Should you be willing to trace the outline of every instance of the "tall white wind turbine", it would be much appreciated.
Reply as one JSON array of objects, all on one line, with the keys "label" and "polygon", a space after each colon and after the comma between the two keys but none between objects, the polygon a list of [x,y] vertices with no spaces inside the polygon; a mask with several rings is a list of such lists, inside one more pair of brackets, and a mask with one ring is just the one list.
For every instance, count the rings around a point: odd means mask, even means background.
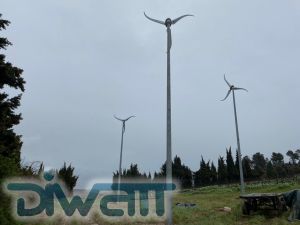
[{"label": "tall white wind turbine", "polygon": [[[190,16],[194,16],[189,14],[181,16],[173,20],[169,18],[168,18],[164,21],[162,21],[151,18],[144,13],[145,17],[150,20],[156,23],[164,25],[167,27],[167,132],[166,159],[166,175],[167,173],[166,182],[168,183],[172,183],[172,160],[171,139],[171,97],[170,76],[170,52],[172,44],[171,30],[170,27],[175,24],[180,20],[185,17]],[[172,194],[170,193],[168,194],[167,215],[167,224],[171,225],[172,223]]]},{"label": "tall white wind turbine", "polygon": [[[118,184],[118,191],[120,192],[121,175],[122,171],[122,162],[123,146],[123,138],[125,131],[125,125],[126,121],[127,121],[131,118],[136,116],[131,116],[125,119],[121,119],[117,117],[114,114],[115,119],[116,119],[122,122],[122,128],[121,141],[120,158],[119,163],[119,167]],[[119,193],[118,195],[118,202],[119,200]]]},{"label": "tall white wind turbine", "polygon": [[235,92],[237,90],[243,90],[248,92],[249,91],[244,88],[240,88],[230,84],[226,79],[225,74],[224,75],[224,79],[227,84],[229,88],[227,94],[224,99],[220,100],[223,101],[227,99],[227,98],[230,94],[232,91],[234,109],[235,123],[236,130],[237,146],[238,153],[239,167],[240,174],[241,190],[241,194],[244,194],[245,190],[245,186],[244,179],[242,162],[241,151],[239,133],[238,126],[238,122],[236,109]]}]

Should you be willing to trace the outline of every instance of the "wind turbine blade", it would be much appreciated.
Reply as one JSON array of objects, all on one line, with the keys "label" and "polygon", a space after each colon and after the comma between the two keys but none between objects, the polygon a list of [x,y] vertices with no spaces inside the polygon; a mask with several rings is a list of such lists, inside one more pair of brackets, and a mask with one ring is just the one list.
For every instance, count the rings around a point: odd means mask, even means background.
[{"label": "wind turbine blade", "polygon": [[227,94],[224,99],[220,100],[222,101],[226,100],[229,95],[231,91],[230,89],[227,93]]},{"label": "wind turbine blade", "polygon": [[187,14],[182,16],[181,16],[173,20],[172,19],[172,24],[175,24],[176,23],[183,18],[189,16],[193,16],[195,15]]},{"label": "wind turbine blade", "polygon": [[166,24],[162,21],[151,18],[149,16],[148,17],[144,11],[144,13],[145,17],[150,20],[157,23],[165,25]]},{"label": "wind turbine blade", "polygon": [[226,79],[225,73],[224,75],[224,79],[228,86],[231,87],[232,86]]},{"label": "wind turbine blade", "polygon": [[123,122],[123,120],[119,118],[114,115],[114,118]]},{"label": "wind turbine blade", "polygon": [[248,92],[248,90],[244,88],[240,88],[234,87],[234,90],[243,90],[247,92]]},{"label": "wind turbine blade", "polygon": [[167,30],[168,45],[167,47],[168,49],[168,53],[170,50],[172,45],[172,41],[171,30],[169,27]]},{"label": "wind turbine blade", "polygon": [[129,120],[131,118],[136,117],[134,116],[135,115],[131,116],[123,120],[125,121]]}]

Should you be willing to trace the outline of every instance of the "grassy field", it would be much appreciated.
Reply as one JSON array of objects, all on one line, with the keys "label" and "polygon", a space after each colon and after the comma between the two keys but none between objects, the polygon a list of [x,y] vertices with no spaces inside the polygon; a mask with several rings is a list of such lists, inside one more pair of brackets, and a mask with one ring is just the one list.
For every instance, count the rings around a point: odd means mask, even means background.
[{"label": "grassy field", "polygon": [[[194,189],[184,190],[177,194],[174,198],[173,220],[175,225],[253,225],[280,225],[291,224],[287,219],[290,213],[289,211],[285,212],[279,216],[271,215],[270,213],[266,216],[264,212],[257,212],[249,216],[243,215],[241,209],[242,202],[239,198],[239,186],[237,185],[225,186],[213,186]],[[296,189],[300,189],[300,184],[295,182],[278,183],[269,183],[264,184],[260,183],[247,185],[246,189],[247,193],[260,192],[266,192],[270,193],[275,192],[284,192]],[[119,224],[125,225],[134,224],[164,224],[162,223],[156,223],[153,221],[149,221],[146,223],[133,223],[132,221],[128,221],[125,223],[110,223],[96,216],[88,221],[82,222],[77,221],[69,222],[68,223],[62,220],[51,221],[45,222],[31,223],[29,224],[58,225],[66,224],[79,225],[90,225]],[[183,203],[197,203],[196,207],[190,208],[178,207],[174,205],[178,202]],[[224,207],[231,207],[231,212],[226,212],[219,210]],[[293,222],[293,224],[300,224],[300,222]],[[24,223],[27,225],[30,223]]]},{"label": "grassy field", "polygon": [[[291,224],[287,220],[290,212],[286,212],[279,216],[266,215],[262,211],[249,216],[242,215],[241,208],[242,202],[239,198],[239,187],[234,185],[232,186],[226,186],[222,187],[216,186],[184,191],[179,194],[175,197],[174,202],[189,202],[196,203],[198,207],[192,208],[186,208],[174,207],[174,223],[180,225],[230,225],[234,224],[241,225],[248,225],[252,224],[259,225],[278,225]],[[270,183],[266,184],[253,184],[247,186],[247,193],[256,192],[284,192],[296,189],[300,189],[300,185],[296,183],[283,183],[281,184]],[[220,211],[220,208],[226,207],[231,207],[231,212]],[[292,224],[300,224],[300,222],[295,222]]]}]

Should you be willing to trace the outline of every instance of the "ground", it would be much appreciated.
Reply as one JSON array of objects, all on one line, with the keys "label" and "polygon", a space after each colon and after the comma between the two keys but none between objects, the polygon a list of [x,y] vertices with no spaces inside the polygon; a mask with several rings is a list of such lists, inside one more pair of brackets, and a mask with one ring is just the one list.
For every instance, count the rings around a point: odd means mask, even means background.
[{"label": "ground", "polygon": [[[279,216],[275,216],[274,213],[269,212],[266,216],[264,212],[259,212],[249,216],[243,216],[241,209],[242,202],[239,198],[239,189],[237,185],[228,186],[218,187],[219,186],[208,187],[192,190],[187,190],[177,195],[174,200],[175,202],[190,202],[198,204],[196,208],[184,208],[174,207],[174,224],[195,225],[231,225],[235,224],[240,225],[248,225],[252,224],[259,225],[271,225],[279,224],[277,225],[291,224],[287,220],[290,212],[286,212]],[[268,183],[264,184],[262,183],[252,184],[247,186],[247,193],[256,192],[284,192],[300,188],[300,184],[288,182],[290,183]],[[229,212],[220,211],[220,209],[225,207],[229,207],[233,210]],[[300,224],[300,222],[295,222],[292,224]]]},{"label": "ground", "polygon": [[[173,220],[175,225],[253,225],[280,225],[291,224],[287,219],[289,215],[289,211],[285,212],[279,216],[269,212],[267,216],[264,212],[258,212],[249,216],[243,215],[241,210],[242,200],[239,199],[239,185],[225,185],[223,186],[213,186],[201,188],[183,190],[174,196]],[[273,192],[284,192],[296,189],[300,189],[300,182],[266,182],[264,183],[260,182],[256,183],[248,184],[246,188],[246,193]],[[59,220],[58,221],[31,223],[30,224],[57,225],[65,224],[80,225],[96,225],[111,224],[96,216],[87,222],[72,221],[74,222],[69,223]],[[174,205],[178,202],[183,203],[196,203],[196,207],[190,208],[178,207]],[[129,221],[125,223],[112,223],[115,224],[121,224],[125,225],[134,224],[164,224],[162,223],[156,223],[153,221],[149,221],[146,223],[134,223]],[[226,207],[232,208],[230,212],[221,211],[220,209]],[[293,222],[294,225],[300,224],[300,222]],[[24,224],[29,225],[28,222]]]}]

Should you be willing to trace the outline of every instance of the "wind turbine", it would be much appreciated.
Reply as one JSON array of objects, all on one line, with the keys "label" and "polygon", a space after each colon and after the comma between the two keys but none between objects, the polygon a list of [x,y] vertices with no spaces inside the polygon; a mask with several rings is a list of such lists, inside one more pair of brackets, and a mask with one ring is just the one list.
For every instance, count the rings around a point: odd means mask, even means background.
[{"label": "wind turbine", "polygon": [[[190,16],[194,16],[189,14],[181,16],[173,20],[169,18],[168,18],[164,21],[162,21],[151,18],[144,13],[145,17],[150,20],[157,23],[164,25],[167,27],[167,133],[166,160],[166,175],[167,173],[166,179],[167,183],[172,183],[172,160],[171,139],[171,95],[170,74],[170,51],[172,44],[171,30],[170,27],[175,24],[180,20],[185,17]],[[172,194],[170,193],[168,197],[169,201],[169,204],[167,204],[167,222],[168,224],[172,224]]]},{"label": "wind turbine", "polygon": [[235,90],[243,90],[248,92],[248,90],[244,88],[235,87],[235,86],[230,84],[226,79],[225,74],[224,75],[224,79],[227,84],[229,87],[227,94],[223,100],[220,101],[225,101],[232,91],[234,110],[235,119],[236,133],[237,142],[238,152],[239,167],[240,175],[241,189],[241,193],[242,195],[245,191],[245,187],[244,180],[242,163],[241,154],[240,142],[239,135],[238,124],[236,108],[235,95]]},{"label": "wind turbine", "polygon": [[[126,121],[127,121],[131,118],[136,116],[131,116],[125,119],[121,119],[117,117],[114,114],[114,118],[122,122],[122,129],[121,142],[120,159],[119,164],[119,168],[118,185],[118,191],[120,192],[121,175],[122,171],[122,160],[123,144],[123,138],[125,131],[125,125]],[[118,196],[118,202],[119,200],[119,194]]]}]

